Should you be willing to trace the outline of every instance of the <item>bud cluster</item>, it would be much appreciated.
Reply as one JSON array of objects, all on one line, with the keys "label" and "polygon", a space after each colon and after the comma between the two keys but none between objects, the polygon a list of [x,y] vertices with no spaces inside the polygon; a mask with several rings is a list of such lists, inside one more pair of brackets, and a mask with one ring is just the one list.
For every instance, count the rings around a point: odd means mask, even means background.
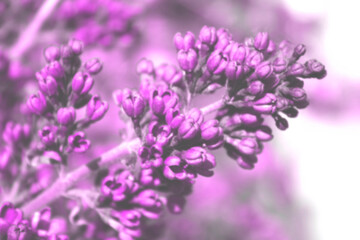
[{"label": "bud cluster", "polygon": [[[92,59],[86,62],[82,66],[80,56],[83,50],[83,42],[73,39],[67,44],[59,46],[54,45],[47,47],[44,51],[44,57],[47,63],[45,67],[36,73],[39,91],[29,97],[26,103],[26,114],[24,118],[25,124],[8,121],[2,133],[2,138],[5,145],[0,150],[0,177],[3,188],[12,192],[9,197],[10,201],[16,199],[16,204],[23,203],[47,188],[49,184],[53,181],[56,174],[54,169],[60,169],[64,170],[62,166],[67,164],[68,155],[72,152],[81,153],[86,152],[92,143],[86,138],[84,130],[104,117],[108,109],[108,103],[102,100],[98,95],[89,93],[94,84],[94,77],[102,70],[102,63],[97,59]],[[80,120],[77,113],[80,108],[86,108],[85,116]],[[53,163],[54,167],[48,166]]]},{"label": "bud cluster", "polygon": [[4,202],[0,207],[0,238],[6,240],[33,240],[37,239],[52,240],[69,240],[68,236],[64,234],[66,231],[66,221],[60,218],[54,219],[52,217],[51,210],[50,208],[46,208],[38,212],[35,212],[30,219],[24,219],[22,211],[9,202]]},{"label": "bud cluster", "polygon": [[[89,94],[94,84],[94,76],[100,72],[102,68],[102,64],[97,58],[86,61],[81,69],[81,63],[80,56],[83,51],[83,42],[72,38],[67,45],[58,46],[54,45],[47,47],[44,51],[44,56],[48,64],[41,71],[36,73],[36,76],[40,91],[36,94],[31,95],[27,101],[27,105],[31,113],[38,116],[45,120],[38,133],[40,140],[40,145],[37,146],[36,152],[51,152],[51,156],[57,156],[50,159],[64,163],[64,159],[67,153],[72,151],[77,152],[86,152],[90,145],[90,141],[86,139],[85,134],[82,130],[103,117],[108,109],[108,104],[97,95]],[[86,117],[78,121],[76,111],[86,106]]]},{"label": "bud cluster", "polygon": [[[140,187],[161,191],[165,198],[164,203],[172,213],[180,213],[185,203],[185,197],[191,193],[192,185],[198,175],[209,177],[213,175],[213,169],[216,165],[215,156],[209,151],[223,147],[229,156],[237,161],[240,167],[251,170],[257,161],[257,155],[263,150],[263,143],[272,139],[272,129],[262,123],[267,115],[274,119],[278,128],[284,131],[289,124],[282,114],[291,117],[296,117],[299,109],[305,108],[308,103],[301,78],[322,78],[327,74],[324,66],[315,60],[309,60],[304,63],[298,61],[305,53],[305,47],[301,44],[294,47],[286,41],[276,44],[270,39],[268,33],[260,32],[253,38],[248,38],[242,43],[234,41],[227,30],[204,26],[197,39],[192,32],[188,32],[183,36],[179,33],[175,34],[174,41],[178,54],[179,68],[165,63],[157,67],[149,60],[143,59],[138,63],[137,70],[140,77],[140,86],[138,90],[123,89],[115,91],[113,95],[115,103],[121,108],[121,112],[132,119],[136,135],[143,141],[138,151],[138,157],[141,162],[137,183]],[[191,107],[193,97],[203,94],[213,93],[222,87],[226,87],[226,95],[218,101],[200,109]],[[131,190],[124,188],[125,184],[112,182],[109,186],[116,186],[110,195],[111,202],[124,201],[125,197],[124,193]],[[213,118],[208,119],[206,113],[217,112]]]}]

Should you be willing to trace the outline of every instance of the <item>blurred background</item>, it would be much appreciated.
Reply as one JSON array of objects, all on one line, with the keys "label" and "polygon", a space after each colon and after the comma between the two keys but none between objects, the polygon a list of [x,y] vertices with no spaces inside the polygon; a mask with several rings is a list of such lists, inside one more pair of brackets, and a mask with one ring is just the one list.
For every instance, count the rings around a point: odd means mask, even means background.
[{"label": "blurred background", "polygon": [[[135,65],[143,57],[151,59],[158,65],[164,62],[176,63],[176,52],[173,46],[173,37],[176,32],[193,31],[196,35],[203,25],[228,28],[232,33],[234,39],[240,41],[248,36],[253,36],[259,31],[267,31],[275,41],[288,40],[294,43],[304,43],[307,47],[307,56],[318,59],[327,67],[328,75],[321,81],[309,79],[304,83],[310,99],[310,106],[299,114],[298,118],[290,120],[290,128],[285,131],[275,131],[273,141],[266,144],[255,169],[251,171],[242,170],[222,152],[217,152],[218,166],[215,176],[209,179],[199,179],[182,215],[176,216],[164,216],[163,222],[168,226],[162,239],[244,239],[248,240],[285,239],[304,240],[360,239],[356,224],[360,211],[360,191],[355,184],[360,181],[360,157],[357,152],[360,133],[360,68],[358,64],[360,34],[357,24],[360,20],[357,3],[350,0],[335,2],[320,0],[196,0],[168,0],[100,1],[83,0],[73,1],[69,0],[57,1],[23,0],[6,1],[0,0],[0,58],[5,54],[10,60],[9,83],[1,86],[0,106],[1,110],[0,121],[2,125],[8,119],[20,118],[23,100],[36,89],[35,72],[40,70],[45,63],[42,57],[42,49],[51,44],[66,43],[71,36],[84,40],[86,47],[84,59],[99,57],[104,63],[104,70],[97,78],[94,90],[110,102],[113,89],[128,87],[138,87]],[[91,154],[96,154],[117,144],[119,137],[115,132],[121,130],[123,126],[113,120],[118,118],[115,104],[111,103],[108,114],[89,135],[89,139],[96,139]],[[41,26],[28,27],[45,2],[54,2],[50,15],[42,14],[45,19]],[[27,30],[35,32],[24,47],[18,44]],[[11,106],[6,102],[13,90]]]}]

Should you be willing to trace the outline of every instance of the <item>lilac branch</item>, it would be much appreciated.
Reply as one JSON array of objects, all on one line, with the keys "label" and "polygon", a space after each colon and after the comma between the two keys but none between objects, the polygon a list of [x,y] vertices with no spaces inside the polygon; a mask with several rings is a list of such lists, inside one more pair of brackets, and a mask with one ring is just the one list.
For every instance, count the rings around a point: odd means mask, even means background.
[{"label": "lilac branch", "polygon": [[[141,145],[139,137],[129,142],[124,142],[116,147],[104,153],[99,157],[93,160],[88,163],[81,166],[75,170],[69,173],[62,178],[60,178],[55,182],[46,190],[38,196],[23,206],[22,209],[25,215],[25,216],[29,216],[36,211],[40,210],[47,205],[65,193],[69,189],[81,180],[87,177],[97,170],[101,168],[107,168],[111,166],[116,163],[119,163],[123,165],[123,168],[127,168],[127,162],[119,161],[131,155],[134,151],[136,152],[138,147]],[[204,115],[211,113],[221,108],[225,105],[225,99],[221,99],[209,105],[202,108],[201,109]]]},{"label": "lilac branch", "polygon": [[128,162],[122,160],[131,155],[140,145],[140,139],[137,138],[129,142],[124,142],[116,147],[102,154],[102,155],[86,164],[79,167],[56,181],[47,189],[38,196],[23,206],[22,209],[25,216],[29,216],[36,211],[40,210],[65,193],[69,189],[81,180],[89,176],[97,170],[101,168],[107,168],[116,163],[122,164],[125,169]]},{"label": "lilac branch", "polygon": [[209,114],[220,109],[225,106],[225,98],[224,100],[223,98],[219,100],[200,109],[201,111],[204,115]]},{"label": "lilac branch", "polygon": [[62,1],[60,0],[46,0],[42,5],[36,14],[33,20],[32,21],[22,33],[19,37],[17,41],[9,51],[9,56],[14,59],[17,59],[21,57],[31,46],[34,40],[37,35],[37,33],[43,24],[46,20],[51,14],[54,10],[57,5]]}]

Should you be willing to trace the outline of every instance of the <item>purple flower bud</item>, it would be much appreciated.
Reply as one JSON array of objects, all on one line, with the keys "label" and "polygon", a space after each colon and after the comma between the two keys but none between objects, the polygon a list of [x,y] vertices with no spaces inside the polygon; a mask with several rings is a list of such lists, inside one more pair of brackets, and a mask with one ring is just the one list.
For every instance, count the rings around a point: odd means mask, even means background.
[{"label": "purple flower bud", "polygon": [[213,46],[217,41],[216,29],[213,27],[209,27],[205,25],[205,27],[204,25],[200,31],[199,35],[199,39],[201,42],[210,46]]},{"label": "purple flower bud", "polygon": [[243,45],[244,44],[240,44],[231,50],[230,55],[230,59],[239,63],[243,63],[249,53],[249,48]]},{"label": "purple flower bud", "polygon": [[300,76],[304,73],[305,69],[304,65],[303,65],[299,63],[294,63],[287,72],[287,75],[290,76]]},{"label": "purple flower bud", "polygon": [[198,56],[195,50],[191,48],[188,51],[182,50],[179,51],[177,56],[179,64],[179,65],[184,71],[191,72],[195,69],[198,63]]},{"label": "purple flower bud", "polygon": [[287,66],[287,63],[285,59],[280,57],[278,57],[273,61],[272,66],[273,64],[273,69],[275,73],[279,73],[284,72]]},{"label": "purple flower bud", "polygon": [[163,147],[162,145],[157,143],[156,141],[155,144],[151,146],[150,153],[153,158],[161,158],[163,154]]},{"label": "purple flower bud", "polygon": [[138,118],[143,114],[145,107],[145,101],[137,92],[129,90],[130,89],[126,89],[123,91],[122,100],[122,106],[125,112],[129,117],[134,118]]},{"label": "purple flower bud", "polygon": [[194,48],[195,44],[195,37],[193,33],[191,32],[187,32],[183,38],[181,35],[181,33],[179,33],[175,34],[174,39],[174,43],[177,50],[183,50],[187,51],[191,49],[192,48]]},{"label": "purple flower bud", "polygon": [[219,39],[221,38],[225,38],[229,40],[229,42],[232,38],[232,36],[228,29],[223,28],[219,28],[216,32],[217,35]]},{"label": "purple flower bud", "polygon": [[136,70],[138,74],[149,74],[149,75],[154,73],[154,66],[152,61],[145,58],[142,58],[137,64],[137,70]]},{"label": "purple flower bud", "polygon": [[121,89],[117,89],[119,90],[115,90],[112,95],[113,99],[113,100],[118,107],[121,107],[122,106],[123,94],[123,90]]},{"label": "purple flower bud", "polygon": [[230,43],[230,40],[232,39],[228,38],[225,34],[223,37],[218,37],[218,40],[214,48],[217,52],[218,51],[222,52]]},{"label": "purple flower bud", "polygon": [[143,207],[151,207],[155,206],[158,200],[158,194],[154,193],[156,192],[150,189],[146,189],[144,190],[143,190],[134,197],[131,201],[131,203],[137,204]]},{"label": "purple flower bud", "polygon": [[169,156],[164,162],[165,167],[164,165],[163,173],[166,178],[170,180],[184,180],[186,177],[186,172],[184,169],[184,164],[182,160],[179,157],[175,156]]},{"label": "purple flower bud", "polygon": [[217,51],[214,51],[210,56],[207,62],[207,68],[211,74],[212,73],[218,75],[222,74],[226,68],[228,64],[228,60],[226,56],[224,56],[221,52]]},{"label": "purple flower bud", "polygon": [[311,59],[305,63],[307,75],[307,77],[314,77],[320,79],[324,78],[325,77],[327,73],[324,65],[316,60],[315,59]]},{"label": "purple flower bud", "polygon": [[305,93],[304,89],[300,88],[290,88],[288,92],[288,96],[291,97],[292,100],[296,102],[300,102],[306,100],[307,98],[306,91]]},{"label": "purple flower bud", "polygon": [[40,237],[46,237],[50,226],[51,220],[51,209],[49,208],[45,208],[39,212],[35,212],[32,217],[31,221],[31,225],[34,230],[35,230]]},{"label": "purple flower bud", "polygon": [[79,95],[86,95],[90,91],[93,86],[94,82],[93,78],[87,73],[83,72],[79,72],[75,74],[72,80],[72,91]]},{"label": "purple flower bud", "polygon": [[22,220],[23,216],[22,212],[20,209],[14,208],[13,204],[9,202],[3,202],[0,208],[0,219],[4,219],[7,223],[12,224],[17,224]]},{"label": "purple flower bud", "polygon": [[169,211],[174,214],[180,214],[183,210],[184,206],[186,202],[185,197],[181,195],[171,195],[167,197],[167,206]]},{"label": "purple flower bud", "polygon": [[68,44],[71,47],[72,51],[75,55],[79,55],[83,52],[84,44],[82,41],[75,39],[71,39]]},{"label": "purple flower bud", "polygon": [[227,142],[232,145],[242,154],[249,155],[253,155],[259,152],[259,148],[258,144],[256,140],[252,138],[244,138],[242,139],[228,139]]},{"label": "purple flower bud", "polygon": [[[292,106],[293,104],[293,102],[289,99],[285,97],[277,96],[276,108],[280,111],[284,111],[283,110],[288,108]],[[280,92],[286,96],[288,96],[288,93],[289,89],[284,87],[280,87],[282,88],[279,88]]]},{"label": "purple flower bud", "polygon": [[205,149],[200,147],[193,147],[181,153],[181,158],[186,161],[186,163],[192,166],[199,167],[205,169],[210,169],[215,167],[216,165],[215,158],[212,154],[208,153],[207,153]]},{"label": "purple flower bud", "polygon": [[73,107],[70,107],[66,108],[60,108],[57,113],[57,119],[60,124],[64,126],[68,126],[74,123],[76,118],[76,113],[74,108]]},{"label": "purple flower bud", "polygon": [[46,48],[45,48],[44,52],[44,56],[47,62],[49,62],[56,61],[60,59],[60,48],[57,46],[54,45],[50,46]]},{"label": "purple flower bud", "polygon": [[185,119],[185,116],[182,114],[181,114],[179,110],[172,108],[171,108],[166,112],[165,119],[167,124],[173,129],[178,129],[181,124]]},{"label": "purple flower bud", "polygon": [[274,94],[268,93],[263,97],[264,98],[259,99],[254,102],[253,109],[257,112],[263,114],[271,114],[275,112],[276,110],[276,97]]},{"label": "purple flower bud", "polygon": [[257,130],[256,129],[255,135],[258,140],[263,141],[268,141],[272,139],[273,138],[272,133],[272,131],[270,127],[266,126],[262,126],[262,127]]},{"label": "purple flower bud", "polygon": [[174,44],[175,46],[178,51],[184,49],[184,38],[183,38],[181,33],[179,32],[177,32],[174,36],[174,40],[173,38]]},{"label": "purple flower bud", "polygon": [[261,79],[266,79],[270,76],[271,76],[273,69],[269,62],[263,62],[257,66],[255,70],[255,72],[258,78]]},{"label": "purple flower bud", "polygon": [[95,75],[99,73],[102,69],[103,65],[101,61],[97,58],[93,58],[85,62],[84,67],[87,71],[89,73],[92,75]]},{"label": "purple flower bud", "polygon": [[55,78],[50,75],[49,75],[44,78],[38,73],[36,73],[36,77],[37,77],[40,90],[46,95],[49,96],[53,96],[58,94],[58,85],[55,79]]},{"label": "purple flower bud", "polygon": [[[211,145],[209,146],[216,144],[216,146],[217,148],[221,146],[221,145],[215,143],[223,142],[224,137],[223,133],[223,129],[220,126],[218,120],[213,119],[203,122],[200,127],[202,140],[208,145]],[[210,148],[213,149],[215,148]]]},{"label": "purple flower bud", "polygon": [[252,156],[238,156],[236,160],[237,160],[237,162],[241,168],[246,169],[253,169],[255,164],[257,161],[257,157],[254,155],[250,155]]},{"label": "purple flower bud", "polygon": [[162,65],[156,69],[156,74],[159,78],[165,82],[170,85],[181,86],[182,86],[182,83],[183,73],[178,70],[175,66],[166,64],[164,64]]},{"label": "purple flower bud", "polygon": [[108,104],[106,101],[102,101],[100,97],[98,95],[94,95],[89,102],[87,106],[86,113],[89,120],[93,121],[97,121],[104,117],[108,109]]},{"label": "purple flower bud", "polygon": [[153,169],[151,168],[143,168],[141,171],[140,177],[139,180],[141,184],[145,186],[149,186],[153,185],[154,186],[158,186],[161,182],[159,178],[156,175]]},{"label": "purple flower bud", "polygon": [[275,43],[271,40],[269,40],[269,44],[266,50],[267,55],[268,54],[271,54],[275,52],[276,48],[276,47]]},{"label": "purple flower bud", "polygon": [[20,223],[16,225],[11,225],[8,230],[7,235],[7,240],[29,240],[36,239],[37,237],[36,235],[28,225],[28,223],[24,221],[25,222]]},{"label": "purple flower bud", "polygon": [[150,100],[150,106],[154,114],[158,116],[162,116],[171,108],[175,108],[179,106],[179,100],[177,95],[173,92],[169,90],[163,91],[156,89],[152,92],[152,96]]},{"label": "purple flower bud", "polygon": [[46,146],[50,146],[54,144],[56,139],[54,138],[56,138],[55,133],[56,135],[56,128],[53,126],[45,126],[38,132],[41,142]]},{"label": "purple flower bud", "polygon": [[199,124],[200,124],[204,121],[204,117],[201,111],[197,108],[192,108],[187,114],[187,118],[191,118],[192,119]]},{"label": "purple flower bud", "polygon": [[264,90],[264,84],[260,81],[254,81],[250,83],[247,89],[248,93],[254,96],[256,96],[262,94]]},{"label": "purple flower bud", "polygon": [[246,61],[246,63],[249,67],[254,68],[258,67],[256,66],[258,65],[262,62],[264,58],[263,54],[257,51],[253,51],[247,56]]},{"label": "purple flower bud", "polygon": [[244,124],[249,126],[258,124],[260,122],[260,118],[259,120],[258,116],[251,114],[247,113],[243,113],[245,114],[240,114],[240,116],[239,116],[242,123],[243,124]]},{"label": "purple flower bud", "polygon": [[68,141],[69,145],[73,151],[81,153],[87,151],[89,148],[91,144],[90,140],[86,139],[85,138],[85,133],[80,131],[81,132],[76,132],[75,134],[71,135],[68,137]]},{"label": "purple flower bud", "polygon": [[31,112],[38,115],[42,115],[47,109],[47,104],[45,96],[40,92],[37,93],[39,94],[32,94],[27,101],[27,105]]},{"label": "purple flower bud", "polygon": [[61,46],[61,57],[63,58],[63,62],[65,60],[66,62],[73,58],[74,58],[75,55],[70,46],[67,45],[63,46],[65,45]]},{"label": "purple flower bud", "polygon": [[298,59],[306,53],[306,49],[305,45],[301,44],[298,44],[295,48],[293,53],[293,57],[297,60]]},{"label": "purple flower bud", "polygon": [[225,73],[227,77],[230,81],[235,81],[239,79],[243,76],[245,72],[244,67],[243,65],[239,65],[236,61],[231,61],[227,66],[225,72]]},{"label": "purple flower bud", "polygon": [[257,50],[262,51],[266,50],[268,48],[269,42],[269,34],[266,32],[259,32],[256,36],[254,40],[254,46]]},{"label": "purple flower bud", "polygon": [[149,159],[150,155],[150,151],[148,147],[142,146],[138,149],[138,156],[143,160],[145,160]]},{"label": "purple flower bud", "polygon": [[194,119],[190,118],[186,119],[180,124],[178,131],[178,135],[180,139],[185,140],[190,140],[195,138],[198,134],[200,129],[199,125]]},{"label": "purple flower bud", "polygon": [[286,114],[287,117],[294,118],[298,116],[299,111],[296,109],[292,107],[285,109],[282,111],[285,115]]},{"label": "purple flower bud", "polygon": [[60,79],[64,77],[65,73],[63,68],[61,64],[57,61],[54,61],[50,63],[46,66],[48,74],[52,76],[56,79]]},{"label": "purple flower bud", "polygon": [[278,114],[274,115],[273,117],[276,123],[277,128],[281,130],[286,130],[289,126],[288,121],[284,118],[282,117]]},{"label": "purple flower bud", "polygon": [[126,182],[117,181],[114,176],[110,175],[104,178],[101,185],[101,193],[105,196],[109,197],[115,202],[119,202],[123,201],[126,197],[127,192],[128,190],[128,186],[124,183]]},{"label": "purple flower bud", "polygon": [[[135,210],[125,210],[117,211],[113,210],[112,212],[111,210],[111,215],[116,218],[126,227],[134,228],[140,225],[141,213]],[[130,237],[129,239],[131,239]]]}]

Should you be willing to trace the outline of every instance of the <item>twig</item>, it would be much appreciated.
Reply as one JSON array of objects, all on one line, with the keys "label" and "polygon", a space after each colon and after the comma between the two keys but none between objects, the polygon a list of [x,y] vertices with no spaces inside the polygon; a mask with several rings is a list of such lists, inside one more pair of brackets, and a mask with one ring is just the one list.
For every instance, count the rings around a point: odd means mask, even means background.
[{"label": "twig", "polygon": [[62,1],[60,0],[46,0],[42,5],[36,14],[33,20],[32,21],[22,33],[19,37],[17,41],[9,51],[9,56],[13,59],[18,59],[30,48],[33,43],[34,39],[37,37],[37,33],[44,23],[54,10],[57,5]]}]

